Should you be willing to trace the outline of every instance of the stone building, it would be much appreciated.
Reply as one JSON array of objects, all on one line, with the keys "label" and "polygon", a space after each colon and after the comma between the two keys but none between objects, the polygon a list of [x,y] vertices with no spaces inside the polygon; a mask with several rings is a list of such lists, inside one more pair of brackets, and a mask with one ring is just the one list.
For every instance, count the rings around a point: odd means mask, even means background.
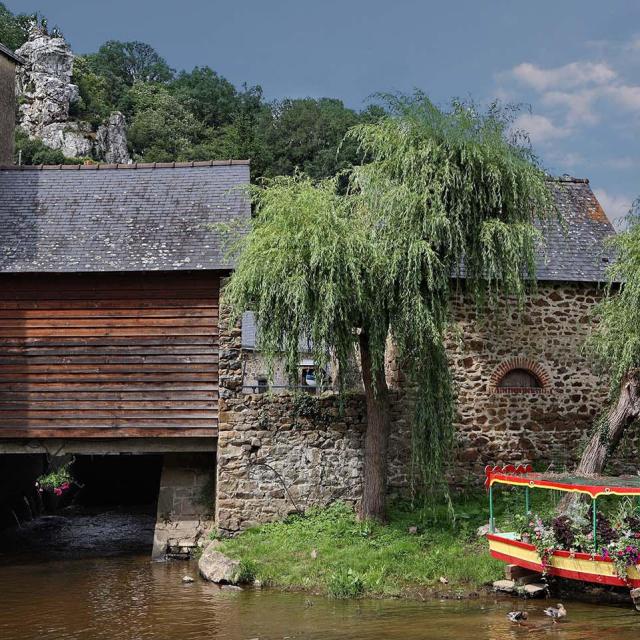
[{"label": "stone building", "polygon": [[[188,546],[210,525],[229,535],[254,524],[339,499],[354,503],[360,499],[366,410],[358,387],[341,400],[335,393],[260,393],[265,370],[249,327],[233,326],[217,294],[233,267],[216,223],[248,220],[251,210],[244,190],[250,178],[247,161],[205,163],[123,164],[50,167],[0,166],[0,457],[43,455],[50,450],[81,455],[160,454],[163,468],[158,487],[157,553],[169,546]],[[448,348],[457,391],[455,483],[475,483],[484,464],[501,462],[568,463],[606,398],[607,381],[593,373],[581,348],[593,325],[591,312],[601,295],[611,254],[605,243],[614,231],[585,179],[563,178],[551,183],[563,222],[549,221],[541,228],[546,242],[540,249],[537,286],[520,309],[509,299],[481,320],[464,294],[464,281],[453,304],[455,323]],[[389,492],[396,495],[410,490],[412,475],[409,452],[412,403],[398,364],[390,360],[388,374],[392,395],[392,428],[389,458]],[[15,112],[10,100],[0,103],[0,120],[5,164],[11,157],[8,132]],[[16,57],[0,48],[0,83],[12,73]],[[309,378],[307,355],[302,344],[300,385]]]},{"label": "stone building", "polygon": [[[564,177],[550,183],[563,221],[549,220],[541,226],[544,241],[539,250],[536,288],[519,309],[514,300],[504,300],[502,305],[480,318],[465,295],[463,281],[453,305],[455,325],[448,347],[457,393],[455,482],[460,486],[476,484],[486,463],[523,462],[561,467],[574,461],[581,442],[606,399],[609,381],[594,373],[581,347],[595,324],[591,314],[602,294],[607,268],[613,256],[605,241],[615,232],[586,180]],[[362,448],[366,419],[365,404],[357,388],[348,398],[343,412],[336,397],[328,393],[317,399],[286,394],[254,394],[255,373],[264,366],[256,347],[254,326],[250,326],[227,352],[240,360],[226,378],[231,384],[222,401],[218,451],[217,526],[228,533],[258,522],[339,498],[356,503],[361,492]],[[392,392],[392,427],[388,485],[391,493],[404,493],[411,485],[410,445],[411,401],[404,386],[401,368],[391,358],[387,376]],[[281,376],[279,388],[287,383]]]}]

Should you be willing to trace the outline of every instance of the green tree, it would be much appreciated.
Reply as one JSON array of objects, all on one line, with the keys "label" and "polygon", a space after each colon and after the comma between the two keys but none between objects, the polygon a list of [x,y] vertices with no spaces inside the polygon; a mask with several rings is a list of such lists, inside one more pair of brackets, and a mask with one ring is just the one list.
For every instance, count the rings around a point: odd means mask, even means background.
[{"label": "green tree", "polygon": [[228,159],[251,159],[251,176],[254,181],[263,176],[268,169],[272,161],[272,155],[265,139],[262,123],[270,118],[270,108],[262,102],[262,92],[260,87],[245,87],[238,93],[236,109],[232,115],[230,123],[216,129],[209,129],[207,139],[194,149],[195,159],[209,159],[213,158]]},{"label": "green tree", "polygon": [[129,93],[134,112],[128,131],[128,139],[134,157],[149,162],[179,161],[192,159],[192,150],[194,145],[202,139],[203,129],[192,114],[162,85],[138,83],[132,87]]},{"label": "green tree", "polygon": [[138,41],[126,42],[111,40],[102,45],[97,52],[85,56],[89,70],[106,80],[110,104],[114,107],[123,108],[122,101],[126,96],[127,89],[137,83],[167,83],[172,80],[174,73],[165,60],[149,45]]},{"label": "green tree", "polygon": [[339,190],[337,178],[316,182],[302,175],[275,178],[253,191],[256,212],[249,235],[242,243],[237,267],[223,296],[237,315],[248,309],[255,312],[260,344],[270,362],[278,352],[284,352],[289,376],[295,378],[300,337],[311,337],[315,362],[322,369],[331,355],[338,361],[338,383],[344,387],[343,375],[357,345],[368,409],[361,517],[384,518],[390,412],[384,365],[389,336],[394,341],[397,354],[417,392],[413,431],[413,457],[420,477],[431,489],[438,486],[440,472],[452,443],[453,390],[443,343],[450,323],[450,302],[456,285],[452,276],[464,269],[466,291],[478,301],[506,293],[522,297],[535,271],[535,216],[546,216],[555,209],[545,177],[529,147],[507,137],[509,122],[496,108],[484,114],[457,102],[446,112],[435,107],[423,94],[389,100],[390,115],[376,121],[351,128],[347,138],[361,148],[368,162],[352,170],[348,192]]},{"label": "green tree", "polygon": [[333,176],[356,160],[356,144],[350,140],[344,140],[345,135],[349,129],[360,122],[358,114],[354,111],[345,107],[340,100],[326,98],[318,99],[307,98],[303,99],[286,99],[272,104],[270,118],[262,120],[263,137],[272,154],[272,159],[266,170],[267,176],[292,175],[298,169],[310,176],[317,179]]},{"label": "green tree", "polygon": [[28,38],[28,25],[26,21],[20,19],[9,10],[4,3],[0,2],[0,42],[11,49],[15,50],[24,44]]},{"label": "green tree", "polygon": [[[0,2],[0,42],[14,51],[20,47],[28,40],[30,29],[35,25],[39,26],[46,34],[48,31],[48,21],[42,14],[37,13],[25,14],[27,13],[14,14],[9,10],[3,2]],[[51,36],[60,36],[60,31],[58,27],[54,27],[51,31]]]},{"label": "green tree", "polygon": [[88,121],[95,126],[101,124],[117,107],[111,102],[109,84],[106,78],[92,71],[88,60],[83,56],[76,56],[74,60],[73,75],[73,81],[79,88],[80,99],[75,103],[71,105],[71,116]]},{"label": "green tree", "polygon": [[170,86],[170,90],[182,104],[190,110],[202,124],[211,127],[217,127],[231,123],[239,105],[239,98],[238,93],[234,85],[208,67],[196,67],[190,72],[182,71]]},{"label": "green tree", "polygon": [[[621,440],[626,429],[640,419],[640,200],[637,200],[629,216],[627,229],[613,238],[611,242],[616,252],[616,260],[609,270],[610,283],[603,301],[598,305],[596,315],[598,322],[597,329],[587,343],[587,351],[591,354],[600,373],[610,378],[609,406],[605,413],[597,419],[594,431],[586,447],[576,470],[577,474],[601,474],[607,461]],[[565,499],[560,506],[560,510],[565,510],[576,501],[572,499]]]}]

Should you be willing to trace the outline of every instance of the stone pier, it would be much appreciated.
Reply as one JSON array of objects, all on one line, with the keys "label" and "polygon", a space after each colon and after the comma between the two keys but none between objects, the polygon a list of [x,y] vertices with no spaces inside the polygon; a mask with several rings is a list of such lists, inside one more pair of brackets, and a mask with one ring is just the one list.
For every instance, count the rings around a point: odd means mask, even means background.
[{"label": "stone pier", "polygon": [[164,456],[160,483],[152,557],[156,560],[161,560],[167,557],[187,557],[197,546],[200,540],[207,537],[214,527],[213,517],[216,461],[214,453],[171,453]]}]

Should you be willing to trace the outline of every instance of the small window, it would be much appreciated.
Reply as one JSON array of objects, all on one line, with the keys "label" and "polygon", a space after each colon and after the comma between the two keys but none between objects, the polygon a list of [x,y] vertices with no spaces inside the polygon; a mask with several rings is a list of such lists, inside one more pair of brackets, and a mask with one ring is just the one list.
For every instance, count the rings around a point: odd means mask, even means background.
[{"label": "small window", "polygon": [[256,380],[257,381],[256,392],[257,393],[266,393],[268,390],[268,380],[266,376],[258,376]]},{"label": "small window", "polygon": [[507,389],[541,389],[542,385],[537,376],[530,371],[520,368],[516,368],[507,372],[500,380],[497,385],[498,388]]},{"label": "small window", "polygon": [[317,386],[316,374],[315,367],[302,367],[300,370],[300,382],[302,386],[306,386],[314,388]]}]

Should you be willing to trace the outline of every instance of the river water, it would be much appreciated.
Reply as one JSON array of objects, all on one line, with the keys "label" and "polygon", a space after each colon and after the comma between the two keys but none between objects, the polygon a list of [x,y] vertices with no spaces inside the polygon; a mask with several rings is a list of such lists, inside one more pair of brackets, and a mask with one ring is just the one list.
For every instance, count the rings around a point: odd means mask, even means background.
[{"label": "river water", "polygon": [[[549,601],[523,601],[504,598],[484,598],[463,601],[435,600],[424,602],[393,600],[333,601],[319,596],[263,590],[227,591],[199,580],[194,562],[153,563],[149,560],[148,537],[154,519],[148,515],[111,512],[39,519],[19,531],[0,539],[0,640],[210,640],[293,639],[338,640],[349,638],[367,640],[412,639],[499,640],[514,638],[548,637],[560,640],[637,640],[640,634],[640,615],[630,607],[598,606],[564,601],[569,613],[567,620],[555,625],[541,613]],[[513,607],[528,609],[530,615],[527,626],[512,625],[504,616]],[[193,584],[182,584],[184,574],[197,578]]]}]

